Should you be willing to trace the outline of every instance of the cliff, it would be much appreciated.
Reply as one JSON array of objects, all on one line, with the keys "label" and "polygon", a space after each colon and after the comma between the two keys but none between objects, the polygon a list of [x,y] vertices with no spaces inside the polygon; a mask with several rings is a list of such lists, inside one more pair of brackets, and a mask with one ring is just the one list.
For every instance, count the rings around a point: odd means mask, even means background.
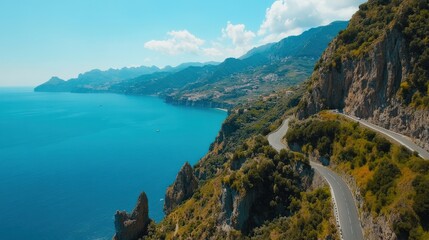
[{"label": "cliff", "polygon": [[165,196],[164,211],[167,215],[170,212],[184,201],[190,198],[198,187],[197,179],[194,174],[192,168],[188,162],[186,162],[179,172],[173,185],[168,188]]},{"label": "cliff", "polygon": [[115,215],[115,230],[116,232],[112,240],[135,240],[141,238],[147,234],[148,225],[151,221],[148,215],[149,214],[148,209],[148,202],[146,194],[143,192],[139,197],[135,208],[130,215],[124,211],[117,211]]},{"label": "cliff", "polygon": [[[297,104],[301,91],[290,93],[283,91],[276,94],[233,109],[225,123],[215,143],[211,146],[210,151],[198,164],[194,172],[188,163],[180,171],[174,184],[167,192],[166,205],[171,206],[171,199],[177,200],[177,206],[169,208],[169,212],[161,222],[150,224],[146,239],[266,239],[275,230],[280,239],[336,239],[337,235],[332,212],[329,190],[323,189],[309,190],[314,173],[306,159],[300,154],[284,151],[279,153],[272,148],[262,133],[278,127],[277,123],[273,123]],[[193,172],[198,173],[199,186],[193,191],[186,190],[196,179],[192,176]],[[186,198],[179,197],[186,195]]]},{"label": "cliff", "polygon": [[[246,235],[256,227],[262,226],[265,221],[271,221],[277,216],[287,216],[291,215],[288,209],[291,202],[291,198],[310,188],[313,178],[314,172],[307,162],[292,158],[296,157],[291,154],[279,154],[280,161],[271,161],[260,156],[256,157],[252,160],[251,155],[241,157],[246,161],[238,160],[231,162],[231,166],[232,174],[225,178],[222,190],[221,203],[221,213],[219,219],[219,223],[224,231],[238,230]],[[236,161],[241,162],[237,170],[233,165]],[[238,178],[237,175],[244,175],[244,178]],[[276,180],[270,178],[270,176],[276,176]],[[292,184],[285,184],[286,181]],[[283,183],[278,179],[283,179]],[[256,152],[259,150],[251,149]],[[257,138],[256,141],[261,141]]]},{"label": "cliff", "polygon": [[419,39],[426,37],[418,35],[420,31],[427,31],[427,27],[414,26],[415,18],[429,8],[428,1],[377,1],[373,0],[361,6],[359,11],[353,16],[347,29],[341,33],[329,46],[321,58],[312,76],[308,92],[304,97],[297,114],[301,119],[325,109],[342,109],[345,113],[367,119],[371,122],[386,128],[406,135],[412,138],[425,149],[429,149],[429,105],[425,102],[427,98],[428,72],[421,70],[424,66],[422,62],[427,60],[424,54],[429,50],[422,42],[421,49],[413,48],[414,41],[420,43]]}]

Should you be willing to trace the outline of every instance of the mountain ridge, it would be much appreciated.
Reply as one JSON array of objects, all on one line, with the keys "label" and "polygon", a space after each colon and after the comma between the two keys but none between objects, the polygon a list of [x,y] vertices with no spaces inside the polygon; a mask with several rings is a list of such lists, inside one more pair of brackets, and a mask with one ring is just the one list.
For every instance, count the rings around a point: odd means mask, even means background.
[{"label": "mountain ridge", "polygon": [[205,63],[193,62],[188,63],[183,63],[174,67],[170,66],[166,66],[162,68],[155,66],[126,67],[115,69],[111,68],[107,70],[94,69],[87,72],[78,74],[77,78],[72,78],[67,80],[61,79],[57,77],[53,77],[45,83],[38,86],[33,90],[37,91],[41,91],[80,92],[87,92],[98,91],[107,92],[110,86],[121,82],[128,79],[132,79],[144,75],[162,72],[168,72],[172,73],[177,72],[192,66],[196,66],[215,65],[219,63],[215,62],[209,62]]},{"label": "mountain ridge", "polygon": [[169,67],[165,67],[171,71],[166,73],[160,73],[165,71],[157,69],[155,73],[150,73],[127,79],[97,83],[82,83],[79,79],[71,81],[78,82],[77,86],[68,86],[68,82],[64,83],[60,82],[56,83],[49,82],[37,87],[36,92],[45,90],[54,91],[89,92],[109,92],[138,95],[157,95],[165,98],[167,102],[181,105],[229,108],[239,103],[266,93],[302,82],[310,75],[316,62],[323,50],[338,32],[346,27],[349,22],[343,21],[337,21],[328,25],[307,30],[303,34],[286,38],[277,43],[271,44],[269,49],[265,46],[250,51],[240,59],[230,58],[216,65],[211,64],[202,64],[195,66],[179,65],[183,68],[173,72]]}]

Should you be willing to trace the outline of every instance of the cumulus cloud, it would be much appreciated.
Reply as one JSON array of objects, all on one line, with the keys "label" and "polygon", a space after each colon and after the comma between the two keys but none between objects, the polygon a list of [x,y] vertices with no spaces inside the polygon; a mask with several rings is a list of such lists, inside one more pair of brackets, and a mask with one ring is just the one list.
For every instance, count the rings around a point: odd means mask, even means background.
[{"label": "cumulus cloud", "polygon": [[169,39],[165,40],[152,40],[145,43],[144,47],[148,49],[162,52],[171,55],[175,55],[183,53],[192,53],[196,54],[200,51],[200,47],[204,44],[205,41],[197,37],[186,30],[179,31],[171,31],[167,33],[170,37]]},{"label": "cumulus cloud", "polygon": [[285,37],[302,33],[306,29],[313,27],[327,24],[336,20],[349,20],[353,13],[357,11],[359,5],[366,0],[284,0],[275,0],[273,4],[266,11],[265,19],[261,25],[257,35],[263,37],[262,42],[271,42],[280,40]]},{"label": "cumulus cloud", "polygon": [[172,55],[180,55],[193,54],[206,59],[220,61],[227,57],[239,57],[255,46],[272,42],[276,42],[288,36],[297,35],[310,28],[318,26],[325,25],[337,20],[349,20],[353,14],[357,11],[359,5],[367,0],[274,0],[270,7],[266,9],[265,17],[259,28],[254,31],[247,29],[245,24],[234,24],[228,21],[225,27],[220,30],[221,35],[218,39],[211,41],[206,41],[197,37],[193,34],[186,30],[168,32],[168,38],[165,40],[152,40],[145,43],[144,47],[148,49]]},{"label": "cumulus cloud", "polygon": [[255,39],[256,34],[251,31],[246,30],[244,24],[237,24],[235,25],[230,22],[227,22],[227,24],[226,28],[223,28],[222,31],[224,37],[227,37],[231,39],[234,45],[239,46],[247,45],[251,43],[254,37]]},{"label": "cumulus cloud", "polygon": [[232,24],[231,22],[227,22],[226,27],[221,29],[222,37],[209,43],[197,37],[193,34],[186,30],[178,31],[171,31],[167,33],[169,38],[165,40],[152,40],[145,43],[144,47],[148,49],[164,53],[170,55],[193,54],[201,56],[205,56],[215,60],[222,60],[228,57],[239,57],[245,53],[254,46],[253,40],[257,36],[254,32],[247,30],[245,24]]}]

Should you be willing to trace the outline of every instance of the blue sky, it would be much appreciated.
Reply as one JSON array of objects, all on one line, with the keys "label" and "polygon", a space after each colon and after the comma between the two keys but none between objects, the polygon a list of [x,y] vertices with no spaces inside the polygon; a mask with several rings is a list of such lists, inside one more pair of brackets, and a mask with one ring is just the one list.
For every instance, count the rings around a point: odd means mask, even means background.
[{"label": "blue sky", "polygon": [[335,20],[348,20],[364,0],[218,0],[214,1],[186,0],[171,1],[161,0],[77,0],[70,1],[46,0],[1,0],[0,5],[0,86],[34,86],[47,80],[53,75],[66,79],[76,76],[80,73],[93,69],[121,68],[127,66],[154,65],[160,66],[175,65],[185,62],[200,61],[221,61],[227,57],[238,57],[253,47],[266,43],[277,41],[286,36],[298,34],[309,28],[327,24]]}]

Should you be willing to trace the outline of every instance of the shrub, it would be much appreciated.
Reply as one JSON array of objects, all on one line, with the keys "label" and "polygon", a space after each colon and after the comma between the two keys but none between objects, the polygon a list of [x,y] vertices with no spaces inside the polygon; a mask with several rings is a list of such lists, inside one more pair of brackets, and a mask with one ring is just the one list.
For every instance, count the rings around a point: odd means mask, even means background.
[{"label": "shrub", "polygon": [[429,222],[429,180],[421,175],[419,175],[413,182],[413,186],[416,192],[416,194],[414,197],[414,201],[413,208],[419,217],[421,222],[426,224],[426,226]]}]

